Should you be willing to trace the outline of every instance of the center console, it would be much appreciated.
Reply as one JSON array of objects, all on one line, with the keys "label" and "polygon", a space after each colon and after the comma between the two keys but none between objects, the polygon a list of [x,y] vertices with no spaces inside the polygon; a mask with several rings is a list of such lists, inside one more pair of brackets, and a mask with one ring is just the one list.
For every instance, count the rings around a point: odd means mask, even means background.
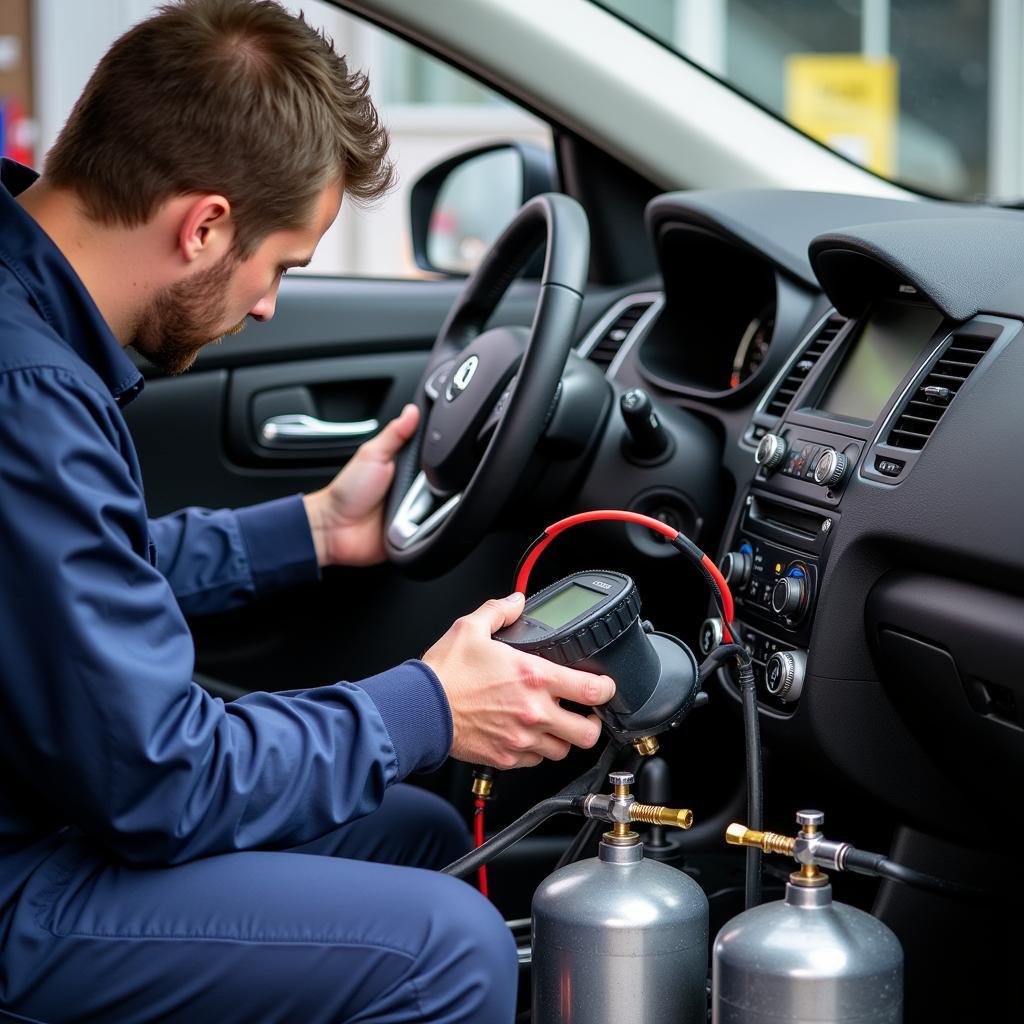
[{"label": "center console", "polygon": [[[744,440],[754,449],[755,472],[749,489],[728,528],[721,568],[734,596],[736,608],[736,633],[753,658],[762,712],[789,716],[800,699],[818,593],[830,542],[840,528],[843,496],[857,474],[895,485],[900,475],[891,471],[892,452],[878,445],[889,423],[915,395],[922,376],[949,344],[940,311],[898,291],[878,298],[858,319],[849,320],[834,314],[821,321],[766,392]],[[706,653],[721,639],[721,622],[713,617],[704,623],[699,643]],[[908,473],[914,455],[895,451]],[[873,460],[865,475],[866,460]]]}]

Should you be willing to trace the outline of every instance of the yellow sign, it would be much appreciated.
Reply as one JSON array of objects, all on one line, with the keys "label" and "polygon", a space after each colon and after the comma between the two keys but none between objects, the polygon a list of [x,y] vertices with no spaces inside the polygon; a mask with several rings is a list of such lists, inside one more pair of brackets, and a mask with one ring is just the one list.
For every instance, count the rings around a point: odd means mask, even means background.
[{"label": "yellow sign", "polygon": [[852,54],[792,54],[787,58],[785,115],[792,124],[839,152],[882,175],[891,176],[896,173],[895,141],[898,119],[898,63],[891,58],[869,58]]}]

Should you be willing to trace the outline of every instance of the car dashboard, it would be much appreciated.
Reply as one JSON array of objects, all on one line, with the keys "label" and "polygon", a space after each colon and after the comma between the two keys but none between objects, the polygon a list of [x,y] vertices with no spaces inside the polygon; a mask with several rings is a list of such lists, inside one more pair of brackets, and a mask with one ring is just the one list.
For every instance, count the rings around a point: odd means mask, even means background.
[{"label": "car dashboard", "polygon": [[[734,488],[717,542],[719,562],[736,597],[736,630],[758,666],[759,703],[765,740],[803,758],[812,771],[840,775],[921,829],[949,834],[969,829],[1004,799],[992,776],[1016,770],[1024,759],[1024,685],[1016,668],[1024,651],[1024,547],[1018,533],[1024,478],[1012,448],[1023,424],[1024,213],[956,204],[775,191],[682,192],[658,197],[647,207],[647,229],[658,256],[662,286],[622,297],[592,328],[578,351],[603,365],[615,389],[645,388],[658,406],[697,420],[719,439],[722,470]],[[658,480],[666,516],[699,533],[703,500],[674,475],[674,462]],[[722,625],[710,614],[694,641],[706,651],[720,639]],[[949,820],[951,797],[978,811]],[[723,690],[738,703],[735,686],[722,675]]]}]

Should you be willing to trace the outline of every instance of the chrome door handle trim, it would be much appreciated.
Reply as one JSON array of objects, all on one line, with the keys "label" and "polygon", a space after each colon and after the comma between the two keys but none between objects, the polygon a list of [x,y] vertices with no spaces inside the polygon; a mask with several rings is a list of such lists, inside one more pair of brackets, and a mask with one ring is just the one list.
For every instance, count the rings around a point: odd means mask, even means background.
[{"label": "chrome door handle trim", "polygon": [[260,429],[260,441],[270,445],[293,444],[297,447],[328,442],[348,441],[367,438],[379,430],[379,421],[375,419],[346,422],[327,421],[305,414],[284,414],[271,417],[264,421]]}]

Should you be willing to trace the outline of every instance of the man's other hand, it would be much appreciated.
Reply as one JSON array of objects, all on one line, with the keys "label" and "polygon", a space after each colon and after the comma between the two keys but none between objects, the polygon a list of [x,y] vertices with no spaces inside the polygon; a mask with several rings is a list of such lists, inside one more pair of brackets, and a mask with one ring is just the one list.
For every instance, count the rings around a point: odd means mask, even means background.
[{"label": "man's other hand", "polygon": [[412,404],[405,406],[399,416],[390,422],[373,438],[362,445],[329,485],[321,490],[304,497],[319,566],[342,565],[358,566],[375,564],[384,560],[384,512],[385,502],[395,471],[395,456],[414,434],[419,418],[419,410]]},{"label": "man's other hand", "polygon": [[596,715],[584,717],[559,706],[562,699],[589,706],[605,704],[615,693],[615,684],[609,677],[566,668],[517,650],[492,638],[494,632],[518,619],[525,605],[521,594],[488,602],[458,621],[423,655],[423,661],[436,673],[446,693],[455,727],[451,756],[470,763],[483,763],[503,769],[533,766],[545,759],[559,760],[565,757],[572,745],[591,748],[600,737],[601,725]]}]

